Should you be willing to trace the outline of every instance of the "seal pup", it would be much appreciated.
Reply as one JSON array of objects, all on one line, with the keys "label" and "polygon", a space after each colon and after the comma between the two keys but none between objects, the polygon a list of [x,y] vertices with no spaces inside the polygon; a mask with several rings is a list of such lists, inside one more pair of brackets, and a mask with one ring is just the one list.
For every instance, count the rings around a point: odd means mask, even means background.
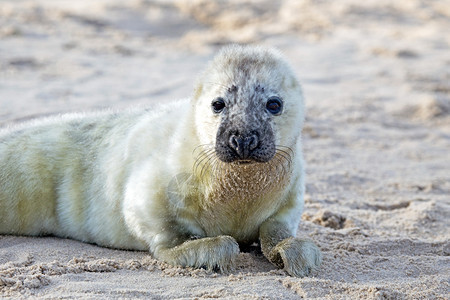
[{"label": "seal pup", "polygon": [[300,85],[288,63],[277,51],[260,47],[231,46],[222,50],[212,61],[198,80],[192,98],[175,102],[148,110],[65,115],[46,119],[4,130],[0,135],[0,233],[22,235],[52,235],[71,238],[113,248],[147,250],[157,259],[176,265],[228,271],[239,252],[239,246],[259,242],[266,259],[293,276],[306,276],[322,262],[318,247],[307,239],[296,238],[296,234],[303,206],[304,182],[304,165],[302,157],[301,134],[304,117],[304,103]]}]

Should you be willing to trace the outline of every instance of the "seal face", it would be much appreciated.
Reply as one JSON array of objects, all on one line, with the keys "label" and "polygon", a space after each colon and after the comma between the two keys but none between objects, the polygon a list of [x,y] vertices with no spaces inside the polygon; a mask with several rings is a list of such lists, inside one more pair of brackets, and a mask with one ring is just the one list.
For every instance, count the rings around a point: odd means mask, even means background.
[{"label": "seal face", "polygon": [[304,104],[300,85],[286,60],[275,50],[259,47],[230,46],[224,49],[213,59],[199,79],[192,98],[165,105],[154,111],[134,111],[63,116],[23,125],[20,129],[0,132],[0,233],[30,235],[51,234],[117,248],[147,250],[156,258],[174,265],[230,270],[239,251],[239,246],[259,242],[266,258],[293,276],[306,276],[321,264],[320,250],[309,240],[295,237],[303,207],[304,171],[300,136],[304,117]]},{"label": "seal face", "polygon": [[[266,108],[268,95],[264,92],[264,88],[262,88],[258,85],[249,91],[243,90],[245,87],[240,90],[238,86],[233,85],[223,97],[224,107],[218,112],[220,120],[220,124],[217,131],[215,146],[215,150],[218,158],[224,162],[231,162],[235,161],[244,162],[268,162],[275,154],[275,142],[272,127],[270,122],[273,114]],[[277,110],[274,106],[272,110]],[[212,104],[217,106],[216,102]]]},{"label": "seal face", "polygon": [[223,162],[257,162],[264,163],[271,160],[279,147],[292,147],[297,144],[304,118],[303,99],[300,87],[290,67],[278,52],[266,48],[248,47],[228,47],[214,58],[198,81],[195,91],[194,99],[196,108],[195,113],[196,128],[202,145],[213,145],[218,158]]}]

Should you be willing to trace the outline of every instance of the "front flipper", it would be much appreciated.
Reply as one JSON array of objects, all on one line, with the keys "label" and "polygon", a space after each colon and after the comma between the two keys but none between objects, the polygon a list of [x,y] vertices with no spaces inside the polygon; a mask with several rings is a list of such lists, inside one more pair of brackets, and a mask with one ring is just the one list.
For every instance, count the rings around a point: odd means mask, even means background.
[{"label": "front flipper", "polygon": [[230,270],[234,265],[235,259],[239,253],[239,247],[237,242],[232,237],[223,235],[224,236],[210,237],[193,240],[188,240],[181,244],[171,248],[160,248],[156,250],[154,254],[156,259],[162,260],[172,265],[179,265],[184,267],[191,266],[189,267],[200,268],[204,267],[210,270],[215,270],[217,269],[223,272]]},{"label": "front flipper", "polygon": [[269,218],[260,228],[260,240],[263,253],[269,261],[278,267],[283,269],[292,276],[301,277],[308,276],[312,271],[317,269],[321,265],[322,257],[320,250],[312,241],[293,237],[288,228],[284,223]]},{"label": "front flipper", "polygon": [[290,237],[292,238],[287,238],[277,244],[266,256],[271,262],[280,268],[284,269],[286,272],[292,276],[299,277],[304,277],[309,275],[311,271],[315,270],[320,266],[322,258],[321,253],[317,246],[312,241]]}]

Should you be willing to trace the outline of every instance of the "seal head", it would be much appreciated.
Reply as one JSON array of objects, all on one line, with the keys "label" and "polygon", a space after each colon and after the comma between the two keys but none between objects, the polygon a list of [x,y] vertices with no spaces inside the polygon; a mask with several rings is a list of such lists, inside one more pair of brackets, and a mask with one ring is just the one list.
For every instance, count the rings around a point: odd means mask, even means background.
[{"label": "seal head", "polygon": [[[225,49],[214,59],[200,78],[194,97],[196,103],[196,114],[201,116],[196,117],[196,122],[204,122],[196,126],[202,144],[214,145],[214,150],[217,158],[226,163],[264,163],[270,161],[276,153],[278,145],[292,147],[300,135],[301,126],[303,121],[303,100],[300,87],[296,78],[289,66],[277,51],[252,47],[233,46]],[[282,128],[287,125],[291,128]],[[211,132],[216,133],[214,137]]]}]

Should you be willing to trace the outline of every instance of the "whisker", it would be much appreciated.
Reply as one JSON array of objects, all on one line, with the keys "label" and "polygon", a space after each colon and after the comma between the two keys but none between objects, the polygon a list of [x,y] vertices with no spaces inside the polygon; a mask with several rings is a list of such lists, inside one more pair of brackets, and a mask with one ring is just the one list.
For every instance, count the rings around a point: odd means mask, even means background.
[{"label": "whisker", "polygon": [[194,154],[197,149],[201,147],[213,147],[213,145],[211,144],[202,144],[197,146],[193,149],[192,154]]},{"label": "whisker", "polygon": [[210,153],[212,150],[213,149],[204,149],[206,150],[202,150],[197,156],[197,159],[199,159],[205,155]]},{"label": "whisker", "polygon": [[200,174],[201,178],[206,177],[202,175],[204,175],[204,171],[205,171],[209,168],[205,168],[210,165],[210,161],[213,159],[215,159],[215,155],[211,154],[212,155],[209,155],[207,160],[205,162],[200,172]]},{"label": "whisker", "polygon": [[[285,159],[281,156],[280,155],[277,155],[273,158],[274,162],[273,164],[272,162],[272,167],[274,168],[274,172],[278,174],[280,171],[280,169],[283,170],[285,169],[284,164]],[[284,171],[283,172],[284,174]]]},{"label": "whisker", "polygon": [[280,151],[285,151],[283,152],[289,153],[289,156],[293,156],[294,155],[294,151],[290,147],[277,145],[275,148]]},{"label": "whisker", "polygon": [[233,80],[235,76],[232,76],[232,74],[230,74],[226,68],[222,68],[224,69],[222,70],[225,74],[227,78],[230,82],[235,81]]},{"label": "whisker", "polygon": [[276,152],[279,155],[285,157],[289,160],[291,160],[291,157],[289,153],[283,150],[279,149],[277,149]]},{"label": "whisker", "polygon": [[292,162],[292,156],[294,156],[294,151],[290,147],[279,145],[276,146],[276,150],[279,154],[280,152],[284,154],[288,157],[290,162]]},{"label": "whisker", "polygon": [[292,148],[290,147],[278,145],[277,144],[276,149],[281,150],[280,148],[281,148],[285,149],[283,150],[290,153],[290,156],[294,156],[294,152]]},{"label": "whisker", "polygon": [[[279,167],[281,167],[282,176],[285,176],[287,173],[287,169],[290,169],[292,161],[290,156],[289,155],[282,152],[277,152],[276,158],[277,157],[279,161]],[[287,162],[287,167],[286,165]]]},{"label": "whisker", "polygon": [[[199,174],[201,178],[202,176],[203,170],[207,164],[207,162],[211,159],[211,155],[209,154],[205,154],[198,162],[196,165],[195,171],[195,175],[196,174]],[[199,169],[200,167],[200,172],[198,173]]]},{"label": "whisker", "polygon": [[213,181],[217,181],[223,178],[223,172],[224,168],[223,165],[224,163],[216,157],[212,163],[213,163],[212,173]]},{"label": "whisker", "polygon": [[214,156],[214,152],[210,151],[205,151],[201,153],[196,160],[196,162],[194,164],[194,173],[198,173],[197,172],[198,169],[205,160],[207,161],[213,154]]},{"label": "whisker", "polygon": [[223,88],[224,90],[228,90],[229,87],[223,84],[214,82],[204,82],[206,83],[219,86]]},{"label": "whisker", "polygon": [[214,149],[208,149],[204,150],[197,156],[199,160],[202,156],[209,155],[215,151]]},{"label": "whisker", "polygon": [[291,166],[292,161],[291,158],[288,153],[282,151],[278,151],[277,154],[277,156],[281,157],[288,163],[289,169]]}]

